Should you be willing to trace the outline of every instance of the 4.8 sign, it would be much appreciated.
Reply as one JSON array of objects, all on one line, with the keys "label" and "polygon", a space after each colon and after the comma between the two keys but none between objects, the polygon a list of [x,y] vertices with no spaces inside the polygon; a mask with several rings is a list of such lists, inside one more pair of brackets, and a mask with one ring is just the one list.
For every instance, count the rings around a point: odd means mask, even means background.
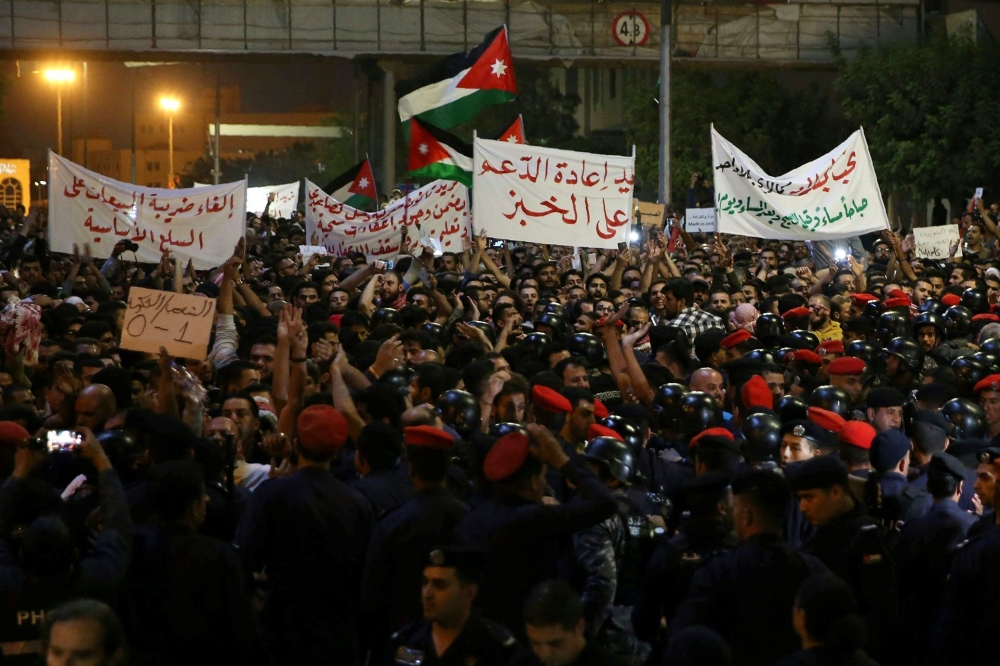
[{"label": "4.8 sign", "polygon": [[650,30],[648,21],[642,14],[633,10],[621,12],[613,21],[613,35],[616,42],[622,46],[644,46],[648,41]]}]

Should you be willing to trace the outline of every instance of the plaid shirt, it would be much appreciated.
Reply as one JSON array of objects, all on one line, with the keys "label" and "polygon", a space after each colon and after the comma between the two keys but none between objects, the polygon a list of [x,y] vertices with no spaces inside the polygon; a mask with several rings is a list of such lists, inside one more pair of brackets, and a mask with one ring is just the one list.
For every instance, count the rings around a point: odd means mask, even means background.
[{"label": "plaid shirt", "polygon": [[691,307],[681,310],[677,317],[667,322],[666,325],[681,327],[687,334],[690,344],[693,346],[695,338],[700,334],[712,329],[716,329],[725,330],[723,323],[718,317],[707,312],[696,308]]}]

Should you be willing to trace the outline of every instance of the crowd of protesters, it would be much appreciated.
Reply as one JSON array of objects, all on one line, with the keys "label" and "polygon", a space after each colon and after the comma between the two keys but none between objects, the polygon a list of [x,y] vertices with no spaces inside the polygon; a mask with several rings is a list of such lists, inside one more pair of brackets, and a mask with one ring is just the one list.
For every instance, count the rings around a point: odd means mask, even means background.
[{"label": "crowd of protesters", "polygon": [[[1000,627],[1000,540],[995,487],[1000,453],[1000,261],[997,205],[961,216],[963,240],[943,262],[917,258],[909,234],[815,243],[688,234],[671,221],[662,229],[645,229],[617,252],[475,239],[467,252],[438,254],[424,246],[389,263],[358,256],[301,256],[305,220],[248,216],[247,232],[225,264],[207,273],[176,265],[168,253],[157,266],[137,264],[126,240],[100,261],[85,246],[69,257],[48,251],[45,214],[0,210],[0,341],[4,352],[0,378],[0,662],[19,664],[480,664],[904,665],[997,663],[993,631]],[[205,361],[119,348],[132,286],[216,299],[216,318]]]}]

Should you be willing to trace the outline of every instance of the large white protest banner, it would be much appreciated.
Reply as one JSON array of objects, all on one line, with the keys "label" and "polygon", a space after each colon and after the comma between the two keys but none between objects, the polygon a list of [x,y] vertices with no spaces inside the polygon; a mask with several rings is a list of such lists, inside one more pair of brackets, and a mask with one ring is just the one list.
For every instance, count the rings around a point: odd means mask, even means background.
[{"label": "large white protest banner", "polygon": [[138,244],[137,258],[139,262],[157,263],[166,249],[183,264],[192,259],[195,269],[206,270],[219,266],[230,257],[236,244],[245,232],[246,181],[196,189],[159,189],[142,187],[110,179],[49,152],[49,242],[53,252],[72,253],[74,245],[89,243],[92,257],[107,258],[118,241],[129,240]]},{"label": "large white protest banner", "polygon": [[719,232],[779,240],[835,240],[888,228],[888,220],[863,130],[856,131],[844,142],[822,157],[780,176],[770,176],[750,158],[719,134],[713,127],[711,133],[717,227]]},{"label": "large white protest banner", "polygon": [[490,237],[520,241],[589,247],[612,248],[621,242],[629,242],[634,186],[634,157],[600,155],[479,139],[474,140],[473,205],[476,231],[485,230]]},{"label": "large white protest banner", "polygon": [[[268,205],[268,198],[272,193],[276,196],[268,210],[269,216],[273,218],[282,218],[289,219],[296,210],[300,192],[301,182],[294,182],[281,185],[254,187],[247,187],[246,204],[246,212],[260,215]],[[212,187],[210,185],[195,183],[194,188]]]},{"label": "large white protest banner", "polygon": [[[373,213],[360,211],[330,197],[318,185],[306,180],[306,227],[307,241],[313,246],[322,245],[335,256],[344,256],[351,252],[361,252],[370,258],[393,259],[401,252],[414,253],[423,238],[438,240],[443,251],[460,252],[469,247],[472,235],[467,186],[455,181],[438,180],[407,194],[384,209]],[[401,246],[403,225],[409,227],[405,246]]]}]

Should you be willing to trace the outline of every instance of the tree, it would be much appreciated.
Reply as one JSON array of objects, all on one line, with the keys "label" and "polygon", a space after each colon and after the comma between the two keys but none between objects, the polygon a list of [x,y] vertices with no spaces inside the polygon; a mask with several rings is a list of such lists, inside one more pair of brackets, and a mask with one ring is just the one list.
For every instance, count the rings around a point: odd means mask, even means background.
[{"label": "tree", "polygon": [[912,45],[863,50],[853,61],[841,61],[837,87],[847,119],[864,127],[875,167],[883,192],[899,191],[919,200],[940,196],[960,199],[969,196],[974,187],[995,182],[1000,175],[1000,110],[992,96],[1000,86],[1000,53],[992,45],[978,45],[968,36],[936,39],[925,45]]},{"label": "tree", "polygon": [[[761,72],[726,72],[713,75],[700,71],[676,70],[673,74],[671,90],[671,198],[675,207],[683,208],[692,173],[702,172],[711,180],[711,156],[710,129],[712,123],[722,135],[731,140],[768,172],[778,176],[833,148],[847,136],[842,120],[830,114],[827,97],[815,85],[805,91],[791,91],[772,74]],[[637,147],[637,194],[643,199],[656,200],[658,189],[659,130],[658,85],[636,91],[630,100],[626,112],[627,139]]]}]

